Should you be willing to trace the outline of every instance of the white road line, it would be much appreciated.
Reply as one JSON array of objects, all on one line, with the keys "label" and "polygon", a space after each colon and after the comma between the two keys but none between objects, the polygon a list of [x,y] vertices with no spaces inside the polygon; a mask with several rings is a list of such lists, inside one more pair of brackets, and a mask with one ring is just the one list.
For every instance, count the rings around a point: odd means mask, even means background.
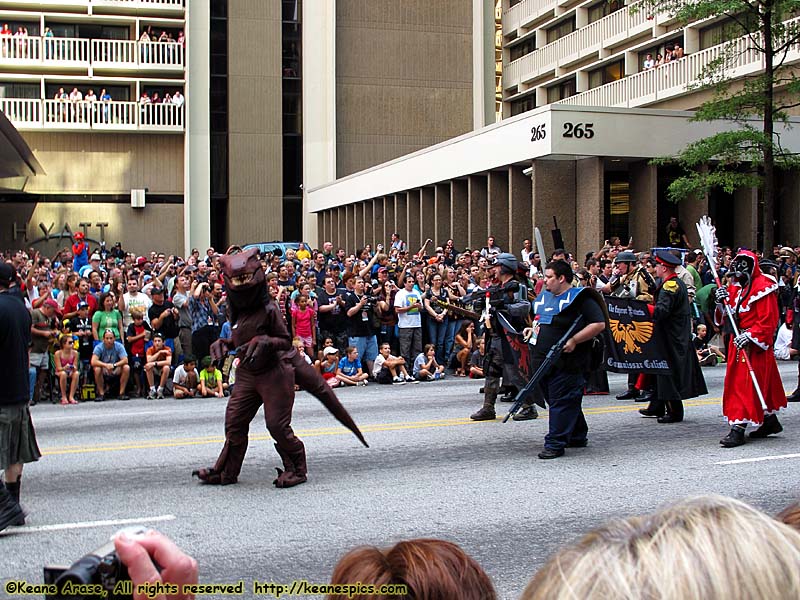
[{"label": "white road line", "polygon": [[143,523],[145,524],[175,520],[176,515],[160,515],[160,516],[110,520],[78,522],[38,526],[29,527],[25,526],[21,527],[13,527],[2,532],[0,532],[0,536],[11,534],[44,532],[91,528],[97,527],[120,526]]},{"label": "white road line", "polygon": [[750,463],[777,460],[800,458],[800,453],[796,453],[794,454],[780,455],[759,457],[733,460],[713,463],[716,465],[726,465]]}]

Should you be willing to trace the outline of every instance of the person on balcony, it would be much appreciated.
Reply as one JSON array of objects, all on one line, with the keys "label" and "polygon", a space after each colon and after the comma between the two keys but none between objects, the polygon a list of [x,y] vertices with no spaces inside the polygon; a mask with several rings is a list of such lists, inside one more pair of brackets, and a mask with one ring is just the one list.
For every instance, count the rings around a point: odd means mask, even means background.
[{"label": "person on balcony", "polygon": [[139,39],[141,56],[141,62],[146,64],[150,62],[150,52],[149,43],[151,42],[150,27],[149,27],[144,31],[143,31]]},{"label": "person on balcony", "polygon": [[179,108],[184,105],[185,99],[180,90],[176,90],[172,97],[172,103]]}]

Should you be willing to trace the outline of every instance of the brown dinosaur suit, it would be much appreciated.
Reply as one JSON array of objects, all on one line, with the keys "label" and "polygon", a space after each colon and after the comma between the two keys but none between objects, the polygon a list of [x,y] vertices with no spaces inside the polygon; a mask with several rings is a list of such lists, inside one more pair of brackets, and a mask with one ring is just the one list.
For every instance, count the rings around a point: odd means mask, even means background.
[{"label": "brown dinosaur suit", "polygon": [[236,383],[226,409],[225,426],[226,441],[214,467],[201,469],[194,472],[203,482],[222,485],[236,483],[247,450],[249,425],[263,404],[266,425],[284,465],[284,470],[278,469],[278,476],[274,482],[277,487],[291,487],[307,480],[307,472],[304,445],[292,430],[291,423],[295,383],[319,399],[334,416],[367,446],[364,438],[348,413],[316,370],[305,362],[292,346],[290,336],[280,310],[271,300],[265,286],[263,272],[257,259],[257,250],[225,255],[221,260],[231,313],[232,340],[219,340],[212,345],[212,357],[216,360],[224,356],[230,347],[236,348],[240,360]]}]

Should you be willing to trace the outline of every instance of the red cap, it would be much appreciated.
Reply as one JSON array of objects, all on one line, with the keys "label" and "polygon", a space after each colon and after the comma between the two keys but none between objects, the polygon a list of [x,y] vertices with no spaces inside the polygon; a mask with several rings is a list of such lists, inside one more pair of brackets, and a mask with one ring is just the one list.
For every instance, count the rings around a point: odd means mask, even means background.
[{"label": "red cap", "polygon": [[74,237],[77,239],[84,239],[84,233],[80,231],[74,234]]},{"label": "red cap", "polygon": [[58,311],[60,307],[59,306],[55,299],[49,298],[45,300],[43,304],[49,306]]},{"label": "red cap", "polygon": [[141,267],[142,266],[148,262],[146,258],[144,257],[138,257],[136,263],[137,261],[137,265]]}]

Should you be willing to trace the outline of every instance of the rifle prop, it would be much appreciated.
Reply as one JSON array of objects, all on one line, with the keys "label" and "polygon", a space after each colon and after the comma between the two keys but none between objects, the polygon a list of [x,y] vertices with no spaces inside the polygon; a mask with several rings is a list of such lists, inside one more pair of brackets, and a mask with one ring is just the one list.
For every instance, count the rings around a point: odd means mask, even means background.
[{"label": "rifle prop", "polygon": [[545,265],[549,262],[545,253],[545,249],[540,229],[536,226],[534,229],[534,234],[536,243],[537,251],[540,257],[540,261],[538,269],[540,273],[543,273]]},{"label": "rifle prop", "polygon": [[[716,284],[718,288],[721,287],[721,282],[716,269],[718,247],[715,228],[708,216],[703,216],[697,224],[697,229],[702,247]],[[741,350],[737,349],[736,358],[741,352],[744,357],[746,365],[762,409],[765,413],[768,409],[762,391],[758,382],[747,352],[743,349]],[[738,336],[740,332],[730,306],[727,302],[723,302],[726,314],[733,330],[734,336]]]},{"label": "rifle prop", "polygon": [[583,320],[582,315],[579,315],[566,332],[550,349],[541,364],[528,382],[518,393],[508,413],[504,418],[502,422],[504,423],[520,409],[525,399],[539,383],[544,376],[548,374],[551,368],[559,359],[566,343],[576,331]]},{"label": "rifle prop", "polygon": [[553,241],[555,249],[562,249],[565,247],[561,231],[558,227],[556,218],[554,215],[553,218],[554,227],[551,231]]},{"label": "rifle prop", "polygon": [[436,297],[432,297],[431,302],[445,309],[450,313],[457,317],[478,321],[481,317],[480,314],[465,308],[440,299]]}]

